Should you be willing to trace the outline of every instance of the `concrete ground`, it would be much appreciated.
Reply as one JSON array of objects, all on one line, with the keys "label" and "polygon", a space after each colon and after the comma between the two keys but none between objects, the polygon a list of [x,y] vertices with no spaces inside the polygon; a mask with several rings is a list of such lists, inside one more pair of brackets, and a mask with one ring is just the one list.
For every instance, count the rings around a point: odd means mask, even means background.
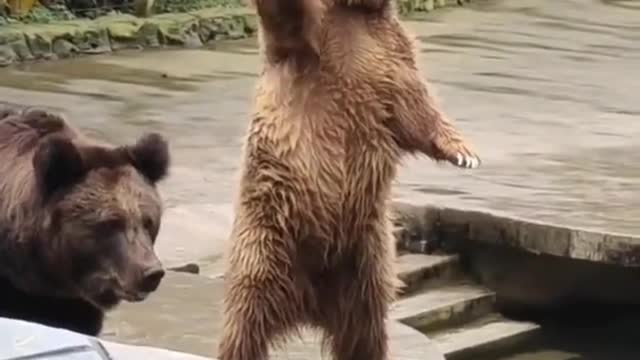
[{"label": "concrete ground", "polygon": [[[170,272],[160,289],[143,303],[133,304],[125,304],[109,316],[102,338],[129,344],[160,347],[209,357],[214,356],[221,331],[222,280]],[[435,346],[426,336],[411,328],[390,319],[389,326],[393,359],[404,360],[445,360]],[[321,354],[317,334],[313,332],[305,332],[302,339],[295,339],[286,346],[273,354],[273,359],[302,360],[321,359]]]}]

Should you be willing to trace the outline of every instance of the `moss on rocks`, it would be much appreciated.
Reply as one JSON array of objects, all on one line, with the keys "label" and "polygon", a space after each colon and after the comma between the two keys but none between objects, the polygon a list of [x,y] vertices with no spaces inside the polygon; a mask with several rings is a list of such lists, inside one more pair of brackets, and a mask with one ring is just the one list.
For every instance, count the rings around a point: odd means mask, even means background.
[{"label": "moss on rocks", "polygon": [[172,46],[198,47],[204,45],[199,36],[200,21],[196,16],[188,13],[181,13],[177,14],[165,14],[153,17],[149,20],[149,24],[154,26],[157,30],[159,40],[160,44]]},{"label": "moss on rocks", "polygon": [[109,52],[127,48],[155,48],[165,46],[199,47],[206,43],[222,39],[237,39],[252,36],[257,29],[255,15],[248,9],[213,8],[186,13],[163,14],[144,19],[122,14],[101,17],[95,20],[76,20],[45,24],[25,24],[17,23],[0,27],[0,66],[6,66],[15,62],[37,59],[68,58],[80,54],[92,54]]},{"label": "moss on rocks", "polygon": [[0,32],[0,52],[5,55],[0,59],[0,63],[10,63],[14,61],[19,61],[32,60],[33,56],[30,50],[24,33],[18,30],[14,30],[10,29],[9,31],[4,31]]}]

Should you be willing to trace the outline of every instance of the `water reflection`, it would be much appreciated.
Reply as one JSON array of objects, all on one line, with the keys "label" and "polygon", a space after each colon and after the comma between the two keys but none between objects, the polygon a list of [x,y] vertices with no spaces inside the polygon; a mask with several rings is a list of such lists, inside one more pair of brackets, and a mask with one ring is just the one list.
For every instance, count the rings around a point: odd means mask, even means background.
[{"label": "water reflection", "polygon": [[[640,319],[635,313],[630,316],[620,316],[595,324],[576,326],[555,322],[545,324],[537,337],[506,354],[487,354],[473,360],[634,360],[638,359],[638,343],[640,337],[635,330]],[[583,316],[590,317],[589,313]]]}]

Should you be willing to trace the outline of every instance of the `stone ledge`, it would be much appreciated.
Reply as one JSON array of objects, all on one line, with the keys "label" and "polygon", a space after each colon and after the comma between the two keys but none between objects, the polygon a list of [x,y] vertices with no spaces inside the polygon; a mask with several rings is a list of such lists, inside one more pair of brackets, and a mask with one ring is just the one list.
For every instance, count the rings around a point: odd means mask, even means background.
[{"label": "stone ledge", "polygon": [[504,245],[523,249],[530,252],[630,267],[640,266],[640,237],[629,235],[597,232],[496,215],[486,212],[430,206],[416,206],[404,203],[394,203],[396,227],[401,225],[404,229],[398,240],[400,248],[410,250],[416,248],[416,243],[425,242],[430,246],[419,245],[420,249],[442,248],[448,250],[455,248],[462,241],[472,241],[497,245]]}]

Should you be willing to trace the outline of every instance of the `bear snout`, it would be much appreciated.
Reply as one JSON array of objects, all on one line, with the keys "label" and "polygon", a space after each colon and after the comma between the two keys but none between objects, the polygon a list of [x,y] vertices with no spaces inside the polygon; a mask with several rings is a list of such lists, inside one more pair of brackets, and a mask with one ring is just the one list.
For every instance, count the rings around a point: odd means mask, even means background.
[{"label": "bear snout", "polygon": [[165,271],[159,263],[158,265],[150,268],[145,271],[142,276],[138,284],[138,291],[144,293],[150,293],[155,291],[159,286],[161,282],[165,275]]}]

